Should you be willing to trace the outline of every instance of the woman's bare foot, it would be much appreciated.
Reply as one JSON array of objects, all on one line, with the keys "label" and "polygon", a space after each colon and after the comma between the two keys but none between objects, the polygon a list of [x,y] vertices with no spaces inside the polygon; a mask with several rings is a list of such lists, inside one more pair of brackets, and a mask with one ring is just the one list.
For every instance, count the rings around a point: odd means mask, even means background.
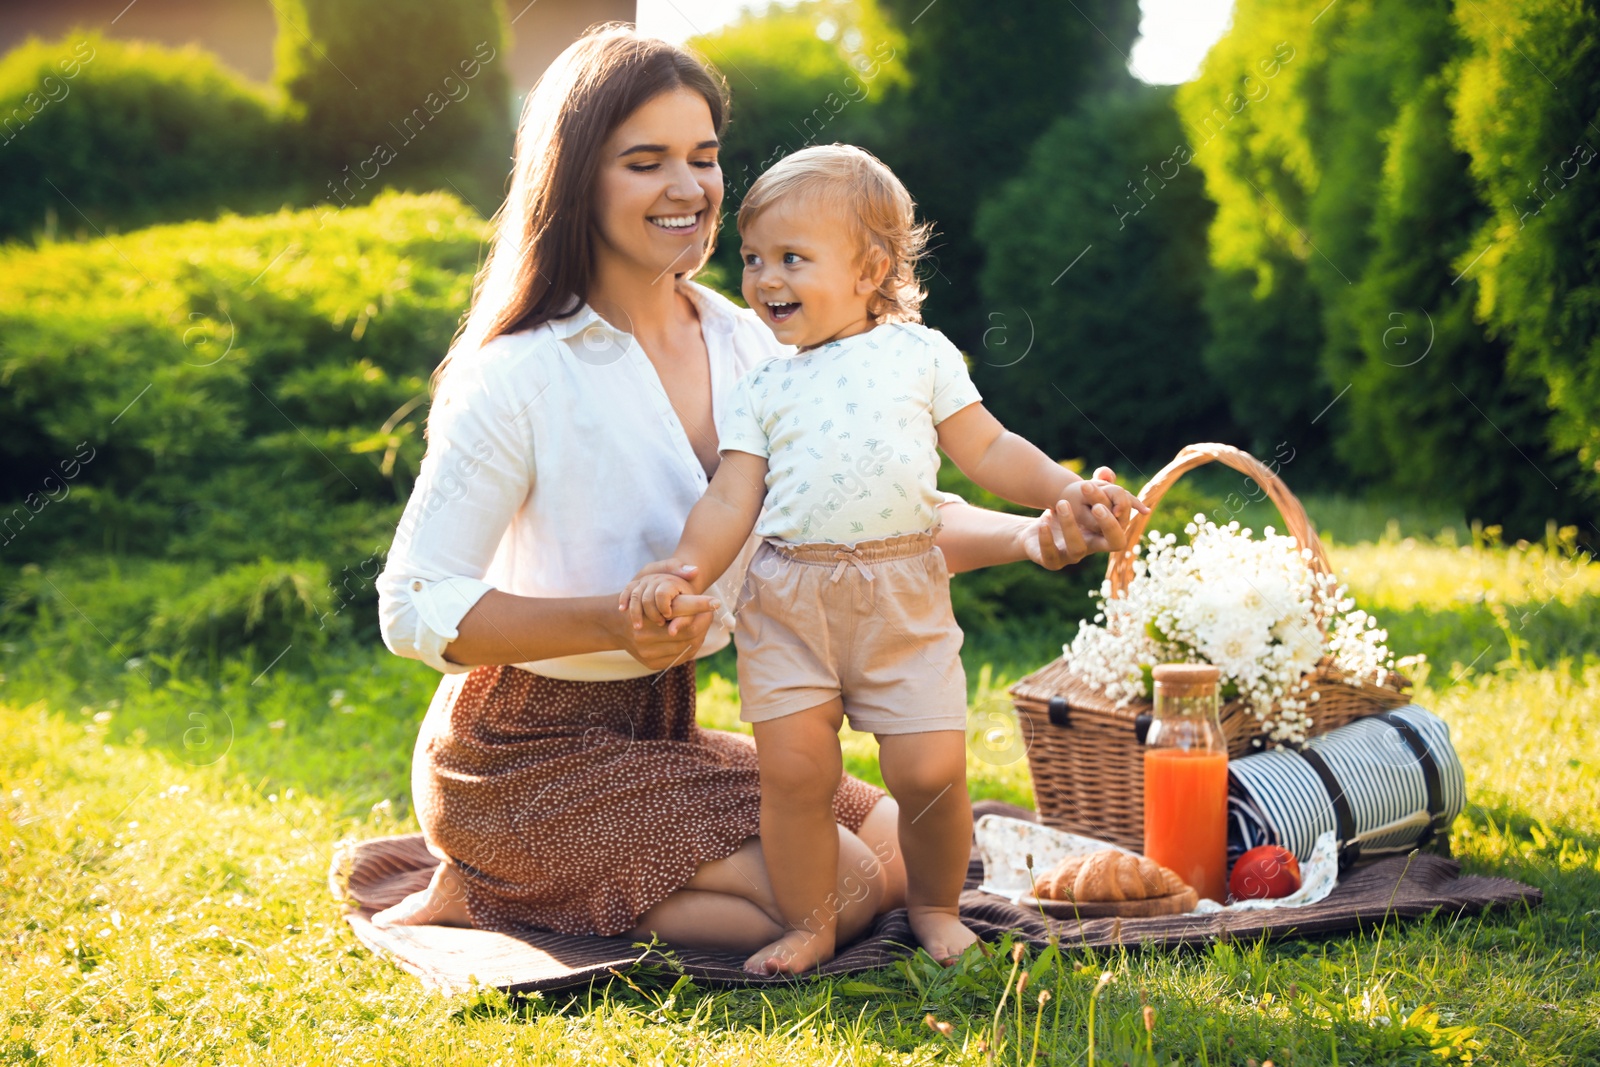
[{"label": "woman's bare foot", "polygon": [[942,909],[934,907],[913,905],[908,907],[908,920],[919,943],[936,961],[946,966],[952,966],[968,947],[978,941],[977,936],[961,922],[955,909]]},{"label": "woman's bare foot", "polygon": [[379,926],[433,925],[465,927],[473,926],[465,901],[465,886],[458,872],[449,863],[440,863],[428,887],[411,894],[397,904],[374,915],[371,922]]},{"label": "woman's bare foot", "polygon": [[743,966],[747,972],[760,975],[799,974],[815,968],[833,957],[834,951],[824,949],[822,939],[806,930],[792,930],[781,938],[752,955]]}]

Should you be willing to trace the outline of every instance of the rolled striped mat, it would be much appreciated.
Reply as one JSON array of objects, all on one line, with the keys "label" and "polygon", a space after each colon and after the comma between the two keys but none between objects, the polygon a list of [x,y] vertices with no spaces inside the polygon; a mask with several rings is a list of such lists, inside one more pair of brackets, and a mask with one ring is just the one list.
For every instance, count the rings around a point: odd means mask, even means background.
[{"label": "rolled striped mat", "polygon": [[1464,771],[1450,740],[1449,726],[1425,708],[1412,704],[1358,720],[1309,740],[1300,750],[1277,749],[1230,760],[1229,859],[1261,844],[1279,844],[1306,861],[1320,832],[1334,830],[1339,843],[1341,869],[1366,860],[1426,846],[1445,836],[1465,802]]}]

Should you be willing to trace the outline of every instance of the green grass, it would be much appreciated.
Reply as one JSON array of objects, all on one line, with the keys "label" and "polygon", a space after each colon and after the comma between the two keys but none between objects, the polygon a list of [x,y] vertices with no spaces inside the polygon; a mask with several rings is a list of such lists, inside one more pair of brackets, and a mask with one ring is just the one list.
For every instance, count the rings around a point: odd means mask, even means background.
[{"label": "green grass", "polygon": [[[874,973],[760,991],[705,989],[662,970],[566,994],[508,999],[491,991],[442,998],[358,945],[324,884],[333,842],[413,829],[406,800],[412,742],[437,674],[376,647],[336,643],[304,664],[257,658],[127,659],[88,621],[98,613],[89,591],[51,609],[52,626],[1,645],[0,784],[5,875],[0,891],[0,1063],[865,1063],[985,1063],[979,1041],[1000,1049],[999,1063],[1028,1063],[1039,1024],[1038,1064],[1086,1064],[1091,1002],[1097,1064],[1348,1064],[1590,1064],[1600,1059],[1600,660],[1600,566],[1570,558],[1560,546],[1472,546],[1391,537],[1364,545],[1335,541],[1334,562],[1394,635],[1397,651],[1428,651],[1418,699],[1445,717],[1467,769],[1470,801],[1450,840],[1468,872],[1518,878],[1545,891],[1541,908],[1389,925],[1379,934],[1174,951],[1027,951],[1027,994],[1005,998],[999,1041],[992,1025],[1013,965],[1005,950],[961,970],[942,971],[923,957]],[[969,636],[966,651],[974,710],[1003,725],[1007,684],[1060,650],[1062,624],[1017,621]],[[1026,762],[1000,753],[969,761],[972,794],[1030,802]],[[740,729],[725,658],[701,670],[702,721]],[[845,734],[849,770],[876,781],[871,738]],[[951,1025],[948,1038],[924,1023],[926,1014]],[[1154,1031],[1145,1033],[1141,1005],[1154,1007]]]}]

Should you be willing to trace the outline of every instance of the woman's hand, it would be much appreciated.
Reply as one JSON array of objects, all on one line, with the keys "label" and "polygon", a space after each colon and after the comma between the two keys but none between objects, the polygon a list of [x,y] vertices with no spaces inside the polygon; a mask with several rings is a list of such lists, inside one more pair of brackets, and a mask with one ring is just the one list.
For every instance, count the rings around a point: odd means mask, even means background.
[{"label": "woman's hand", "polygon": [[663,626],[647,622],[639,630],[626,623],[625,616],[618,616],[624,620],[618,631],[619,645],[644,666],[659,671],[693,659],[705,639],[716,611],[710,598],[701,596],[679,597],[674,606],[676,617]]},{"label": "woman's hand", "polygon": [[1135,509],[1147,510],[1142,504],[1124,503],[1125,516],[1117,516],[1108,488],[1116,479],[1110,468],[1100,467],[1091,480],[1071,483],[1056,506],[1031,519],[952,501],[940,506],[941,527],[935,538],[951,574],[1025,560],[1053,570],[1079,561],[1091,553],[1125,549],[1127,541],[1126,525]]},{"label": "woman's hand", "polygon": [[[692,660],[703,643],[711,625],[721,607],[720,601],[708,595],[678,595],[672,603],[673,618],[662,625],[647,620],[637,630],[623,613],[617,613],[619,624],[615,629],[618,645],[646,667],[659,671]],[[663,561],[643,568],[640,573],[671,573],[685,580],[692,580],[695,569],[692,565],[674,567],[671,561]]]}]

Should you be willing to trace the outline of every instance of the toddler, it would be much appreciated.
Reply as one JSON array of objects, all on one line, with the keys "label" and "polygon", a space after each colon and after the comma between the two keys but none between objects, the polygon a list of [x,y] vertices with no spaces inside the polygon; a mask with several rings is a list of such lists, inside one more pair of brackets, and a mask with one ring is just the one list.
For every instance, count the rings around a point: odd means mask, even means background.
[{"label": "toddler", "polygon": [[[1001,425],[981,404],[960,352],[940,333],[921,325],[915,268],[927,235],[906,189],[885,165],[858,147],[833,145],[809,147],[780,161],[754,182],[739,211],[744,299],[794,355],[767,360],[739,381],[718,424],[722,461],[703,499],[693,508],[672,560],[648,566],[627,586],[619,607],[661,623],[679,594],[701,594],[731,565],[754,528],[763,539],[749,567],[735,627],[741,719],[753,725],[761,784],[760,834],[775,897],[789,931],[745,964],[750,971],[800,973],[833,956],[837,916],[822,904],[835,893],[839,841],[831,803],[842,773],[841,722],[877,736],[883,780],[900,805],[898,833],[907,873],[907,908],[913,933],[934,958],[949,963],[977,938],[959,920],[958,901],[968,863],[972,826],[965,780],[966,685],[943,555],[933,546],[941,497],[935,486],[939,448],[977,484],[1009,500],[1043,509],[1081,495],[1080,478]],[[1096,483],[1111,496],[1116,520],[1125,526],[1137,501],[1119,487]]]}]

